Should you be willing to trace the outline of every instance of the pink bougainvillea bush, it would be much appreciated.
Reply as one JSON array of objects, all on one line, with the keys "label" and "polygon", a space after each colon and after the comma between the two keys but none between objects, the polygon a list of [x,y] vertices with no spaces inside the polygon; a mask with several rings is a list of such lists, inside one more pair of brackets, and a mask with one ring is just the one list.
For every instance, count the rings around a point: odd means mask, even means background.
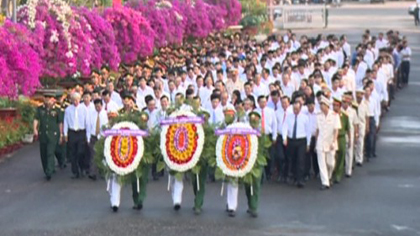
[{"label": "pink bougainvillea bush", "polygon": [[167,1],[156,1],[152,0],[145,3],[137,1],[131,1],[126,5],[130,7],[142,13],[142,14],[149,22],[151,26],[155,33],[155,37],[154,39],[156,47],[164,47],[173,44],[178,44],[182,43],[184,33],[185,23],[178,9],[173,6],[171,2]]},{"label": "pink bougainvillea bush", "polygon": [[152,54],[154,47],[154,41],[155,33],[146,19],[139,12],[127,7],[122,7],[118,8],[109,8],[104,11],[104,18],[112,25],[116,44],[123,63],[131,63],[135,61],[140,57],[144,57]]},{"label": "pink bougainvillea bush", "polygon": [[139,59],[152,55],[155,48],[181,44],[183,40],[192,37],[204,38],[211,32],[222,30],[231,25],[237,24],[241,18],[241,6],[238,0],[154,0],[148,1],[132,0],[124,6],[116,8],[108,8],[100,13],[95,9],[79,8],[72,8],[63,0],[28,0],[27,4],[18,9],[18,25],[7,21],[0,29],[1,36],[0,41],[0,95],[15,96],[19,93],[30,94],[39,84],[39,78],[52,78],[61,79],[79,72],[84,75],[88,75],[92,69],[97,69],[106,64],[113,69],[117,69],[120,62],[131,63]]},{"label": "pink bougainvillea bush", "polygon": [[0,27],[0,96],[15,97],[19,94],[29,95],[32,94],[39,85],[39,77],[41,70],[40,60],[38,55],[30,45],[34,43],[34,39],[31,32],[25,27],[21,25],[6,21],[3,27]]},{"label": "pink bougainvillea bush", "polygon": [[33,32],[33,34],[40,46],[35,48],[41,59],[42,70],[41,77],[63,78],[68,75],[74,74],[77,70],[76,65],[77,61],[74,55],[71,37],[69,30],[71,21],[73,20],[72,12],[70,8],[59,1],[37,0],[32,0],[18,11],[18,22],[28,26]]},{"label": "pink bougainvillea bush", "polygon": [[235,25],[238,24],[241,19],[242,10],[241,3],[237,0],[205,0],[206,2],[210,4],[218,7],[222,9],[221,13],[221,17],[223,18],[226,25],[227,26]]},{"label": "pink bougainvillea bush", "polygon": [[206,36],[213,31],[212,24],[207,14],[205,5],[203,1],[199,0],[193,3],[174,0],[172,3],[177,9],[179,9],[185,23],[185,33],[184,38],[193,37],[202,38]]},{"label": "pink bougainvillea bush", "polygon": [[92,47],[91,50],[91,60],[90,69],[99,69],[102,65],[107,64],[112,69],[117,69],[118,65],[120,62],[120,56],[115,41],[115,37],[113,31],[112,25],[108,22],[95,10],[90,10],[86,8],[82,7],[74,10],[77,14],[76,18],[81,20],[81,22],[86,26],[81,28],[90,36],[89,41]]}]

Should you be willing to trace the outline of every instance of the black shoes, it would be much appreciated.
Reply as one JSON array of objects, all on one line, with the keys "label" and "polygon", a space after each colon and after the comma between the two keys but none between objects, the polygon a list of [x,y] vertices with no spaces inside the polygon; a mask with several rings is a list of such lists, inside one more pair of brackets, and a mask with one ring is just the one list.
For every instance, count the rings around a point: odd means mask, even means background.
[{"label": "black shoes", "polygon": [[142,204],[140,204],[133,206],[134,211],[135,210],[140,210],[138,211],[142,210],[143,206]]},{"label": "black shoes", "polygon": [[356,166],[361,167],[363,166],[362,163],[356,163]]},{"label": "black shoes", "polygon": [[88,178],[94,181],[98,180],[97,179],[96,175],[88,175]]},{"label": "black shoes", "polygon": [[321,191],[326,190],[327,190],[331,187],[324,185],[322,185],[320,189]]},{"label": "black shoes", "polygon": [[177,211],[179,211],[181,207],[180,204],[175,204],[174,206],[174,210]]},{"label": "black shoes", "polygon": [[228,216],[231,217],[235,217],[236,215],[235,211],[233,210],[228,210]]},{"label": "black shoes", "polygon": [[73,174],[71,177],[71,179],[79,179],[80,177],[80,175],[78,174]]},{"label": "black shoes", "polygon": [[346,174],[345,177],[347,178],[351,178],[351,175]]},{"label": "black shoes", "polygon": [[199,208],[194,207],[193,210],[194,210],[194,214],[196,215],[200,215],[201,213],[201,209]]},{"label": "black shoes", "polygon": [[118,207],[117,206],[113,206],[111,207],[113,212],[115,213],[118,212]]},{"label": "black shoes", "polygon": [[303,182],[298,182],[297,185],[298,188],[304,188],[304,186],[305,186]]},{"label": "black shoes", "polygon": [[47,176],[44,178],[48,181],[52,180],[51,179],[51,176]]}]

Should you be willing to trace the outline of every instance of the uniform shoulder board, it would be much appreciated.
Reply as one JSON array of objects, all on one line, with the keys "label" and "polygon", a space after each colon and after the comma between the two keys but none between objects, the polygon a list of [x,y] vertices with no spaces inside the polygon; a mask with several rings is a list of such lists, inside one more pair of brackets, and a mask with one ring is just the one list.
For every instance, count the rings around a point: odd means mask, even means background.
[{"label": "uniform shoulder board", "polygon": [[133,109],[135,111],[140,111],[137,106],[134,106]]},{"label": "uniform shoulder board", "polygon": [[346,115],[344,116],[349,116],[347,112],[346,111],[342,111],[342,114]]}]

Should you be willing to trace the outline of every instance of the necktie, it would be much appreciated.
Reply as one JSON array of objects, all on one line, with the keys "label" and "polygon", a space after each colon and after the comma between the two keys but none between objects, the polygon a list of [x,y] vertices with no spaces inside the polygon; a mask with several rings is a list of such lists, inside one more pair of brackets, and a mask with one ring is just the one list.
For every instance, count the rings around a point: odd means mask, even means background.
[{"label": "necktie", "polygon": [[295,115],[295,123],[294,124],[292,138],[295,139],[296,139],[297,131],[297,117],[299,116]]},{"label": "necktie", "polygon": [[212,119],[212,124],[215,124],[216,122],[216,114],[214,109],[213,108]]},{"label": "necktie", "polygon": [[79,128],[78,119],[78,110],[76,106],[75,109],[75,116],[74,125],[74,129],[76,132]]},{"label": "necktie", "polygon": [[274,103],[274,109],[276,112],[277,108],[277,103]]},{"label": "necktie", "polygon": [[107,111],[107,102],[105,105],[105,111]]},{"label": "necktie", "polygon": [[261,110],[262,115],[262,119],[261,128],[262,133],[265,134],[265,122],[264,109]]},{"label": "necktie", "polygon": [[100,131],[100,121],[99,114],[98,112],[96,123],[96,127],[95,136],[99,136],[98,135]]}]

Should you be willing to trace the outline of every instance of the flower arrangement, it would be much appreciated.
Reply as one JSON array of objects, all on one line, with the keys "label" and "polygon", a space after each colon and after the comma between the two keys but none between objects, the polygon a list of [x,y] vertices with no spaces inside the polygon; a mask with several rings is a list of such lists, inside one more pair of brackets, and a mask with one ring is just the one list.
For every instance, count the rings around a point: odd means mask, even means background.
[{"label": "flower arrangement", "polygon": [[[193,168],[199,160],[204,146],[204,131],[201,124],[195,123],[182,122],[173,124],[165,125],[162,128],[160,139],[160,145],[164,161],[171,170],[178,172],[184,172]],[[175,111],[169,116],[172,118],[181,118],[196,117],[195,113],[184,111]]]},{"label": "flower arrangement", "polygon": [[[129,174],[136,170],[143,156],[144,150],[144,145],[142,137],[138,136],[110,136],[105,139],[104,150],[104,154],[106,162],[110,169],[116,173],[117,175],[122,176]],[[117,130],[122,129],[139,130],[137,125],[131,122],[121,122],[116,124],[111,128]]]},{"label": "flower arrangement", "polygon": [[[252,170],[257,159],[258,149],[258,137],[254,134],[247,134],[243,135],[239,134],[224,134],[219,137],[217,141],[216,148],[216,159],[217,165],[222,171],[227,176],[236,178],[240,178],[244,176]],[[245,123],[235,123],[228,126],[227,129],[253,130],[251,126]]]},{"label": "flower arrangement", "polygon": [[143,17],[141,13],[127,7],[122,7],[118,8],[109,8],[104,11],[103,17],[112,25],[118,50],[123,63],[131,63],[135,61],[140,57],[145,57],[153,53],[154,45],[154,39],[155,33],[147,20]]},{"label": "flower arrangement", "polygon": [[13,98],[17,98],[18,94],[31,95],[39,85],[39,77],[41,70],[40,59],[37,53],[30,46],[33,41],[32,33],[23,26],[9,21],[6,21],[3,27],[0,28],[0,96],[5,96]]}]

